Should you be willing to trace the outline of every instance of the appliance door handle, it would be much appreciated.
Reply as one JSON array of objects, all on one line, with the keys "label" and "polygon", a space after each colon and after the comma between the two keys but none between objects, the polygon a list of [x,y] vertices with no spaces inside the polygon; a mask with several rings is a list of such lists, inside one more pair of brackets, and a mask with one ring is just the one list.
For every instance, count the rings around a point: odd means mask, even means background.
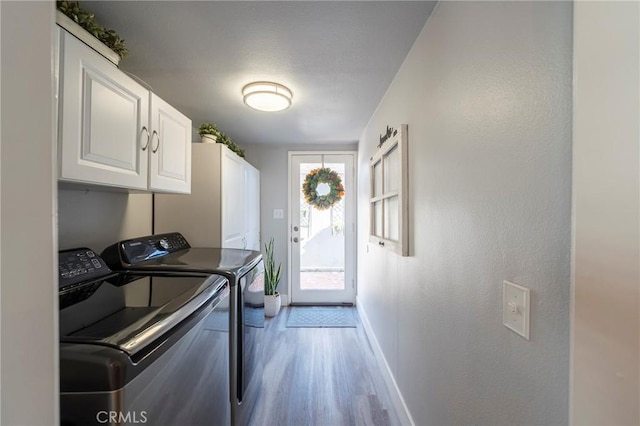
[{"label": "appliance door handle", "polygon": [[213,282],[204,290],[186,303],[178,307],[178,309],[171,312],[175,307],[170,302],[157,309],[160,310],[166,309],[168,311],[164,319],[142,330],[133,330],[129,333],[122,333],[127,336],[127,340],[122,342],[113,342],[123,350],[131,355],[133,355],[147,346],[159,337],[173,329],[180,323],[203,306],[212,302],[219,303],[213,299],[221,296],[224,289],[228,287],[228,280],[224,279],[216,275],[212,275],[210,279],[221,280],[217,283]]}]

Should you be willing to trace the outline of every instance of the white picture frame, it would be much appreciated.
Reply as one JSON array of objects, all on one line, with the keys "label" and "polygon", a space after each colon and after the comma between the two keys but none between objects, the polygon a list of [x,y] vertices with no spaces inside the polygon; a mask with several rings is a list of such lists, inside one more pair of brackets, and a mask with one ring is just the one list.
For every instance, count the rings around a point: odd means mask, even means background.
[{"label": "white picture frame", "polygon": [[409,256],[408,201],[408,125],[402,124],[396,129],[388,127],[385,135],[381,137],[381,141],[375,154],[370,160],[370,222],[369,239],[371,243],[392,251],[402,256]]}]

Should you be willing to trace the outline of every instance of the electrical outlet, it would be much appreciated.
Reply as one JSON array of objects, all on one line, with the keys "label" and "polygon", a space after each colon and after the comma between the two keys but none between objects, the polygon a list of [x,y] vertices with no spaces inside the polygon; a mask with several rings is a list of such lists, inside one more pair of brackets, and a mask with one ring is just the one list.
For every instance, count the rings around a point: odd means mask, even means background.
[{"label": "electrical outlet", "polygon": [[530,290],[526,288],[505,280],[503,283],[503,324],[510,329],[523,337],[529,341],[530,327]]},{"label": "electrical outlet", "polygon": [[273,218],[276,219],[283,219],[284,217],[284,213],[283,209],[274,209],[273,212]]}]

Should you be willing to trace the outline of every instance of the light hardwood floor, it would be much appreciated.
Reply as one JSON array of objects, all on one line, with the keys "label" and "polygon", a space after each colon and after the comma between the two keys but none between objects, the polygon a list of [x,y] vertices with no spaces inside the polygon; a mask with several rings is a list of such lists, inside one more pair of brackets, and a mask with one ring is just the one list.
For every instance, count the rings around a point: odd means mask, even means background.
[{"label": "light hardwood floor", "polygon": [[392,405],[388,391],[359,318],[357,328],[285,328],[289,308],[283,308],[276,318],[267,319],[265,327],[265,369],[262,387],[257,405],[250,421],[250,426],[303,426],[396,425],[400,423]]}]

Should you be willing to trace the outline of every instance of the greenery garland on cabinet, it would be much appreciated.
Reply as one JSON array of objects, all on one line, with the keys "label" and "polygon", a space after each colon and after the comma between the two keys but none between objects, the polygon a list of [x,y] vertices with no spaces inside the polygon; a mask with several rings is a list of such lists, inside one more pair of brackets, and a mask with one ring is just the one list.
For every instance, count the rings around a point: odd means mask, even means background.
[{"label": "greenery garland on cabinet", "polygon": [[239,156],[243,158],[245,157],[244,151],[228,137],[225,133],[218,130],[215,124],[209,123],[203,123],[199,126],[198,133],[201,137],[206,134],[211,135],[216,137],[216,143],[220,143],[226,145],[230,150],[234,152]]},{"label": "greenery garland on cabinet", "polygon": [[[302,191],[307,203],[313,206],[319,210],[326,210],[341,200],[345,193],[341,178],[336,171],[334,171],[329,168],[321,167],[310,171],[305,178]],[[322,184],[328,184],[328,192],[323,195],[318,194],[318,186]]]},{"label": "greenery garland on cabinet", "polygon": [[62,1],[58,0],[56,3],[57,7],[61,12],[90,33],[118,55],[121,58],[127,57],[128,52],[125,41],[112,29],[103,27],[95,20],[95,15],[81,8],[78,1]]}]

